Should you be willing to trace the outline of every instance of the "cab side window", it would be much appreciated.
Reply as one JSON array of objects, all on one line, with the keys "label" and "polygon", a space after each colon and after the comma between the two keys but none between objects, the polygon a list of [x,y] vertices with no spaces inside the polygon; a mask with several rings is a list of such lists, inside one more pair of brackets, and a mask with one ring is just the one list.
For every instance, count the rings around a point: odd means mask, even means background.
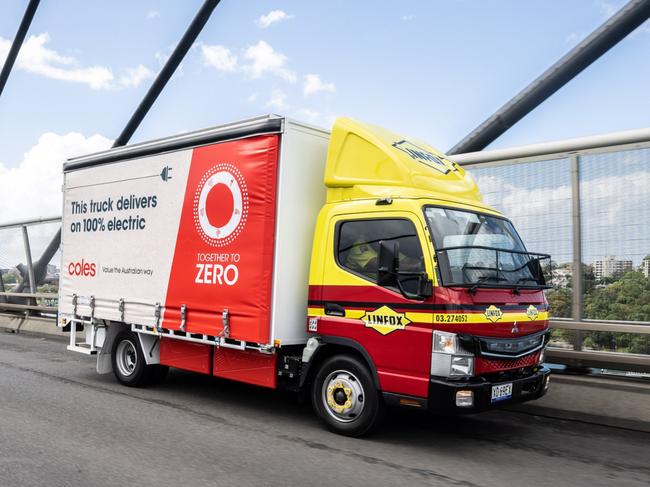
[{"label": "cab side window", "polygon": [[366,220],[346,221],[339,223],[336,246],[337,261],[341,267],[376,283],[377,279],[379,247],[381,241],[391,244],[396,241],[399,245],[399,271],[416,273],[425,271],[422,249],[414,226],[411,221],[403,219],[374,219]]}]

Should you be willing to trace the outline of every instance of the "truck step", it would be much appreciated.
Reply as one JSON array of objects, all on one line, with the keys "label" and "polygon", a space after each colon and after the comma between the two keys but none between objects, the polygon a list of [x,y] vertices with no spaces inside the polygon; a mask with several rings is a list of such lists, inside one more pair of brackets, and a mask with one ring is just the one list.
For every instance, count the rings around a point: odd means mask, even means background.
[{"label": "truck step", "polygon": [[69,345],[67,346],[67,350],[85,354],[86,355],[94,355],[98,353],[99,349],[94,349],[94,350],[88,345],[76,344],[78,345]]}]

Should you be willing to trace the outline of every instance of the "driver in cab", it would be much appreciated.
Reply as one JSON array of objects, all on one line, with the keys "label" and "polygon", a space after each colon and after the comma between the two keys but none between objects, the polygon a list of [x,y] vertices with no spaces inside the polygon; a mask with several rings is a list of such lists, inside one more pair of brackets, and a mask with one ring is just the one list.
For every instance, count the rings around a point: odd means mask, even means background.
[{"label": "driver in cab", "polygon": [[[349,251],[345,263],[347,267],[364,275],[374,280],[377,276],[378,268],[378,253],[379,241],[368,241],[366,237],[361,237],[354,242]],[[420,272],[424,270],[423,259],[413,256],[407,254],[410,246],[410,242],[400,242],[399,265],[400,270],[406,272]]]}]

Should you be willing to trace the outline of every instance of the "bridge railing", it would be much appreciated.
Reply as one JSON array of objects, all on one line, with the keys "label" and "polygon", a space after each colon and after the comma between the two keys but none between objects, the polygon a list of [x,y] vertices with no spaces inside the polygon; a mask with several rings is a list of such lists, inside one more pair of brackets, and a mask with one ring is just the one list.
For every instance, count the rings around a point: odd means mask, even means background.
[{"label": "bridge railing", "polygon": [[650,355],[608,350],[601,350],[585,349],[582,338],[585,332],[594,332],[611,334],[615,336],[619,333],[641,337],[645,340],[650,340],[650,324],[623,322],[624,323],[608,322],[560,320],[556,319],[549,322],[553,331],[564,330],[572,332],[575,346],[567,347],[561,347],[550,345],[546,352],[547,362],[563,364],[574,367],[586,367],[630,371],[644,373],[650,373]]},{"label": "bridge railing", "polygon": [[[44,272],[36,273],[33,258],[39,251],[40,244],[51,239],[52,235],[60,228],[61,216],[48,217],[13,221],[0,224],[0,291],[0,311],[7,311],[34,314],[55,315],[57,311],[58,295],[58,284],[60,272],[58,253],[44,268]],[[36,236],[37,245],[33,243]]]},{"label": "bridge railing", "polygon": [[553,261],[553,288],[547,292],[551,313],[552,339],[547,354],[549,361],[577,367],[592,367],[650,373],[650,191],[650,128],[519,147],[455,155],[451,158],[470,172],[477,182],[486,202],[512,220],[530,251],[551,254]]}]

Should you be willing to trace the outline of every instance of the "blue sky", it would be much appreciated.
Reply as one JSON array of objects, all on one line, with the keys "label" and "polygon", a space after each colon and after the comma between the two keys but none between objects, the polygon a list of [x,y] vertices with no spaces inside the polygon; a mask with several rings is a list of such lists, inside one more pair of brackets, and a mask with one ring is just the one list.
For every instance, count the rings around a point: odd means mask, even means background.
[{"label": "blue sky", "polygon": [[[223,0],[199,39],[201,45],[226,47],[239,62],[230,73],[206,64],[200,45],[194,48],[184,63],[182,73],[173,79],[134,137],[134,142],[278,110],[325,126],[337,115],[350,115],[420,137],[445,151],[579,41],[625,2],[596,0],[548,1],[469,0],[380,2],[358,1],[303,2],[297,1],[245,1]],[[199,6],[201,1],[128,1],[96,2],[60,0],[42,2],[28,34],[50,36],[44,47],[75,60],[64,69],[100,67],[110,70],[116,79],[140,65],[155,73]],[[647,23],[641,31],[627,38],[494,144],[493,148],[595,133],[650,126],[650,63],[645,62],[650,51],[650,28]],[[44,132],[63,134],[73,131],[115,138],[152,81],[144,78],[138,86],[93,89],[88,83],[55,79],[49,76],[15,68],[0,102],[0,162],[6,166],[16,165]],[[241,68],[247,48],[263,42],[285,59],[283,68],[295,76],[295,82],[268,69],[256,77]],[[11,41],[24,10],[25,0],[4,0],[0,20],[0,37]],[[306,74],[317,74],[325,86],[334,88],[305,96],[303,92]],[[283,10],[289,17],[263,28],[254,21],[273,10]],[[287,105],[269,103],[273,94]]]},{"label": "blue sky", "polygon": [[[331,0],[327,2],[268,0],[222,0],[197,42],[133,138],[135,142],[272,112],[280,113],[327,127],[337,115],[351,116],[429,141],[442,150],[447,150],[626,3],[621,0],[455,0],[383,2]],[[0,99],[0,221],[60,213],[60,163],[69,156],[104,149],[118,135],[203,1],[199,0],[113,0],[109,3],[74,0],[42,0],[16,65]],[[495,148],[650,126],[650,26],[647,22],[491,145]],[[26,0],[3,0],[0,10],[0,63],[6,54],[26,6]]]}]

